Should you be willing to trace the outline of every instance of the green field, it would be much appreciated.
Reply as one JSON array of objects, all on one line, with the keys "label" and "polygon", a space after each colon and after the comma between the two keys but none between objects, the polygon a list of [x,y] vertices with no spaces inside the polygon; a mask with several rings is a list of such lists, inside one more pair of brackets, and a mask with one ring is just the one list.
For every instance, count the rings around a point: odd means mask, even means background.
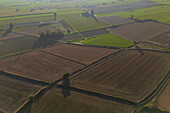
[{"label": "green field", "polygon": [[91,38],[87,39],[84,41],[83,42],[84,44],[93,45],[99,45],[106,46],[121,47],[128,47],[133,45],[133,42],[132,42],[128,40],[126,40],[115,35],[111,33],[107,34],[101,35],[96,36],[96,38]]},{"label": "green field", "polygon": [[162,23],[170,24],[170,13],[169,15],[170,9],[170,5],[166,5],[164,6],[160,6],[147,8],[134,10],[133,11],[119,12],[109,14],[105,14],[99,15],[97,16],[104,16],[115,15],[127,18],[131,17],[131,15],[134,15],[134,19],[140,19],[142,20],[147,19],[151,19],[156,20]]}]

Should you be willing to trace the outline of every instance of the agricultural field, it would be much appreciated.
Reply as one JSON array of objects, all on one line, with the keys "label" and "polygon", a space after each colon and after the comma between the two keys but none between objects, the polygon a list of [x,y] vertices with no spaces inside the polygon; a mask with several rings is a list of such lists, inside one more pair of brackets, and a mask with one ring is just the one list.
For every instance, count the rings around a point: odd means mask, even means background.
[{"label": "agricultural field", "polygon": [[0,101],[1,99],[0,104],[0,111],[4,112],[5,113],[11,113],[15,111],[17,109],[27,100],[28,96],[28,95],[33,94],[34,94],[42,87],[43,87],[42,85],[38,84],[34,84],[28,81],[25,81],[17,79],[13,77],[11,77],[7,74],[4,74],[0,71]]},{"label": "agricultural field", "polygon": [[64,59],[57,56],[40,51],[31,51],[33,52],[28,52],[24,54],[16,55],[11,57],[5,58],[0,60],[0,66],[1,64],[0,70],[6,71],[10,73],[16,74],[21,76],[39,80],[43,81],[52,82],[62,77],[64,73],[71,73],[84,67],[83,65],[73,62],[69,60]]},{"label": "agricultural field", "polygon": [[131,23],[135,22],[135,21],[125,18],[114,15],[111,16],[109,16],[97,17],[97,19],[106,23],[110,25],[117,25]]},{"label": "agricultural field", "polygon": [[113,56],[110,58],[88,69],[78,73],[73,76],[70,80],[71,87],[74,87],[79,88],[85,90],[96,92],[112,96],[120,98],[122,98],[136,102],[139,102],[146,98],[157,86],[163,79],[167,74],[170,68],[169,67],[169,60],[170,54],[166,53],[154,52],[150,51],[138,50],[129,50],[118,54],[118,55]]},{"label": "agricultural field", "polygon": [[160,34],[160,35],[153,38],[152,40],[156,42],[164,45],[168,47],[169,45],[170,47],[170,32],[166,32],[168,33]]},{"label": "agricultural field", "polygon": [[170,6],[168,5],[164,5],[162,6],[163,5],[159,6],[147,8],[138,9],[129,11],[124,11],[111,13],[105,14],[101,14],[97,16],[107,16],[116,15],[121,17],[128,18],[132,16],[132,15],[134,16],[133,19],[143,20],[148,19],[156,20],[156,21],[167,24],[170,24],[170,18],[169,14]]},{"label": "agricultural field", "polygon": [[139,41],[143,40],[150,39],[162,33],[169,31],[170,27],[170,26],[167,25],[154,22],[143,22],[139,23],[134,23],[126,25],[123,25],[119,27],[115,28],[109,28],[108,30],[112,32],[112,33],[124,38],[128,40],[135,41]]},{"label": "agricultural field", "polygon": [[160,45],[156,43],[148,42],[141,42],[139,43],[132,48],[141,49],[151,49],[158,50],[162,50],[166,47]]},{"label": "agricultural field", "polygon": [[108,34],[110,32],[105,29],[95,29],[97,30],[93,30],[82,32],[81,33],[83,36],[88,37],[99,35],[104,34]]},{"label": "agricultural field", "polygon": [[[107,100],[93,96],[89,95],[82,94],[78,92],[70,91],[72,90],[67,91],[63,91],[66,89],[62,88],[55,88],[48,90],[48,91],[39,97],[38,98],[37,100],[32,103],[28,104],[19,111],[16,113],[48,113],[46,112],[55,113],[88,113],[86,112],[91,113],[119,113],[131,113],[131,111],[133,108],[133,106],[121,104],[122,103],[111,101],[112,100]],[[65,93],[69,93],[68,97],[64,98]]]},{"label": "agricultural field", "polygon": [[78,40],[82,38],[78,33],[76,33],[72,34],[64,35],[63,39],[60,40],[67,41]]},{"label": "agricultural field", "polygon": [[37,38],[27,36],[23,36],[21,37],[13,38],[4,40],[0,40],[0,57],[4,56],[8,56],[9,55],[17,52],[20,53],[20,52],[29,50],[33,49],[37,46],[37,42],[41,42],[37,40]]},{"label": "agricultural field", "polygon": [[168,84],[165,88],[161,95],[159,96],[156,102],[156,104],[158,107],[159,108],[164,111],[170,112],[170,107],[169,109],[170,103],[170,98],[169,100],[170,94],[170,84]]},{"label": "agricultural field", "polygon": [[152,7],[161,5],[159,4],[157,4],[153,2],[141,2],[137,1],[139,2],[132,2],[124,4],[112,5],[108,6],[107,4],[107,6],[93,7],[88,9],[90,10],[94,9],[96,14],[106,14],[115,12],[128,11],[134,10],[137,9]]},{"label": "agricultural field", "polygon": [[128,47],[133,45],[133,42],[122,38],[118,36],[111,33],[108,34],[98,35],[94,38],[90,38],[85,40],[82,42],[83,44],[92,45],[97,45],[106,46],[121,47]]},{"label": "agricultural field", "polygon": [[53,54],[61,56],[65,58],[71,59],[73,60],[87,65],[92,63],[100,59],[101,58],[113,53],[119,50],[117,49],[111,49],[95,47],[91,47],[78,45],[66,44],[60,44],[62,45],[53,46],[45,49],[44,51],[46,51]]},{"label": "agricultural field", "polygon": [[13,38],[22,37],[24,35],[17,34],[12,32],[6,31],[0,31],[0,40],[4,40]]}]

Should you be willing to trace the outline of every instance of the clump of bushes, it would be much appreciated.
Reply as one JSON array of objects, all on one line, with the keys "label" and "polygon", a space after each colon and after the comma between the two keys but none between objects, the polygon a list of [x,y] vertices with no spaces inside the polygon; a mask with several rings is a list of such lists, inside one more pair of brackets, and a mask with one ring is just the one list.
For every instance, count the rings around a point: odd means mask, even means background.
[{"label": "clump of bushes", "polygon": [[59,31],[49,32],[45,32],[47,33],[41,32],[40,34],[40,38],[49,38],[59,40],[63,38],[64,37],[64,33],[62,31],[58,30]]},{"label": "clump of bushes", "polygon": [[32,95],[31,93],[28,97],[29,100],[32,101],[33,101],[34,97],[33,93]]},{"label": "clump of bushes", "polygon": [[63,76],[63,78],[67,78],[71,75],[69,73],[65,73]]}]

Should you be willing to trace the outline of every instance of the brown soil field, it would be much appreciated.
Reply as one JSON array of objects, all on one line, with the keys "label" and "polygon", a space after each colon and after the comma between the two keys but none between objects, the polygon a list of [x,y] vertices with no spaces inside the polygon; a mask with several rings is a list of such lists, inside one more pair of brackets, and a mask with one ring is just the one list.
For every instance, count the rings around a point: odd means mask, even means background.
[{"label": "brown soil field", "polygon": [[169,57],[170,59],[170,54],[166,53],[155,52],[139,50],[128,50],[114,56],[99,64],[81,72],[74,76],[71,80],[71,86],[79,88],[96,92],[98,92],[112,96],[114,96],[127,99],[133,101],[138,102],[142,100],[150,94],[157,86],[166,75],[168,72],[170,68],[169,66],[170,62]]},{"label": "brown soil field", "polygon": [[164,90],[157,100],[156,103],[156,104],[158,107],[159,108],[164,111],[170,112],[170,106],[169,108],[170,104],[170,83],[169,83]]},{"label": "brown soil field", "polygon": [[82,46],[67,44],[62,44],[60,45],[59,45],[51,47],[45,49],[45,51],[61,56],[66,58],[71,59],[78,62],[82,63],[87,64],[87,65],[92,63],[98,60],[103,57],[115,52],[119,50],[115,49],[110,49],[102,48],[92,47]]},{"label": "brown soil field", "polygon": [[30,37],[26,36],[22,36],[24,37],[12,38],[13,39],[0,40],[0,56],[2,56],[14,53],[23,51],[28,50],[34,48],[35,44],[36,46],[35,42],[37,41],[37,38]]},{"label": "brown soil field", "polygon": [[31,83],[25,81],[17,80],[18,79],[8,77],[5,75],[0,74],[0,111],[4,112],[5,113],[12,113],[17,109],[27,100],[28,96],[28,95],[33,94],[35,94],[42,86]]},{"label": "brown soil field", "polygon": [[131,112],[133,108],[132,106],[126,105],[116,102],[92,96],[79,93],[72,91],[68,92],[70,93],[69,97],[65,98],[64,97],[62,91],[63,93],[63,89],[57,88],[53,88],[48,91],[36,100],[31,104],[29,104],[25,107],[24,107],[18,112],[16,113],[131,113]]},{"label": "brown soil field", "polygon": [[13,38],[22,37],[24,36],[22,35],[20,35],[15,33],[4,31],[0,31],[0,40],[4,40]]},{"label": "brown soil field", "polygon": [[6,58],[0,60],[0,70],[1,70],[18,75],[24,76],[25,77],[32,78],[44,81],[52,82],[62,77],[64,73],[71,73],[81,68],[83,68],[83,65],[78,64],[74,62],[60,58],[56,56],[52,55],[39,51],[34,51],[23,54],[14,56]]},{"label": "brown soil field", "polygon": [[40,33],[43,32],[45,33],[48,32],[56,31],[55,27],[45,27],[47,28],[34,29],[22,31],[18,32],[21,33],[30,35],[39,36]]},{"label": "brown soil field", "polygon": [[97,19],[106,23],[110,25],[118,25],[122,24],[131,23],[135,21],[125,18],[114,15],[112,16],[107,16],[101,17],[97,17]]},{"label": "brown soil field", "polygon": [[166,46],[170,46],[170,32],[168,32],[168,33],[160,35],[160,36],[153,38],[153,41],[160,43]]},{"label": "brown soil field", "polygon": [[86,37],[89,37],[97,35],[106,34],[110,32],[104,29],[96,29],[98,30],[93,30],[89,31],[81,32],[82,35]]},{"label": "brown soil field", "polygon": [[76,33],[74,34],[65,35],[63,38],[63,39],[60,40],[69,41],[74,40],[81,39],[81,36],[79,34]]},{"label": "brown soil field", "polygon": [[165,48],[163,46],[159,46],[159,45],[152,43],[154,44],[143,42],[140,43],[133,47],[133,48],[140,49],[150,49],[159,50],[163,50]]},{"label": "brown soil field", "polygon": [[87,8],[90,10],[94,9],[96,15],[97,14],[101,14],[110,13],[117,12],[126,11],[130,11],[136,9],[146,8],[151,7],[159,6],[161,4],[156,4],[153,2],[129,2],[131,3],[127,3],[115,5],[106,5],[97,7]]},{"label": "brown soil field", "polygon": [[108,30],[112,32],[112,33],[124,38],[132,41],[139,41],[147,39],[150,39],[162,33],[169,31],[170,27],[170,26],[167,25],[154,22],[144,22],[142,23],[136,23],[125,25],[119,26],[121,27],[113,28],[109,28]]}]

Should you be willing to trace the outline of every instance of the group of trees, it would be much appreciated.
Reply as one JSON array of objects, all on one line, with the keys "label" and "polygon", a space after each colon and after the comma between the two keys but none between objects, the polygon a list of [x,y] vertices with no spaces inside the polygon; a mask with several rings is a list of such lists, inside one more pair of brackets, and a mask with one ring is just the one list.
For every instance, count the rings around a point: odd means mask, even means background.
[{"label": "group of trees", "polygon": [[90,10],[92,11],[87,11],[84,13],[82,13],[82,16],[85,17],[90,17],[90,16],[94,17],[94,10]]},{"label": "group of trees", "polygon": [[49,38],[59,40],[63,38],[64,37],[64,33],[60,30],[52,32],[45,32],[47,33],[41,32],[40,34],[40,38]]}]

